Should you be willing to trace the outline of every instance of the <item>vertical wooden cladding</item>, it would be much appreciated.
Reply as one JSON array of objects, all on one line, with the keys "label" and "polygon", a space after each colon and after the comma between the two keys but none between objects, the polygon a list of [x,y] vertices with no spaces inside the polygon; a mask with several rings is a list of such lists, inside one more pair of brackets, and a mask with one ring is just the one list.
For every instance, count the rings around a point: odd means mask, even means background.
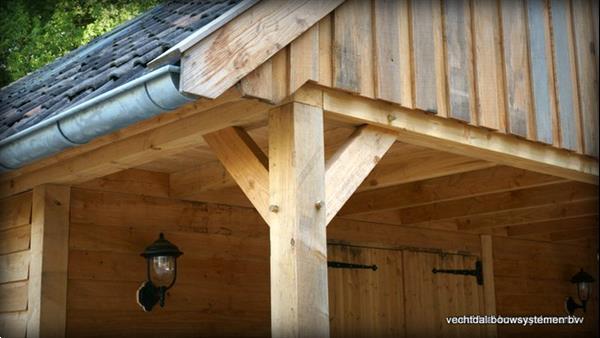
[{"label": "vertical wooden cladding", "polygon": [[415,104],[415,108],[421,109],[430,112],[437,113],[442,116],[446,116],[446,95],[443,56],[441,5],[439,1],[435,0],[411,1],[411,20],[413,63],[413,80]]},{"label": "vertical wooden cladding", "polygon": [[409,19],[409,5],[407,0],[374,0],[374,45],[376,78],[375,87],[375,97],[384,100],[400,104],[409,107],[413,107],[411,85],[411,65]]},{"label": "vertical wooden cladding", "polygon": [[470,1],[467,0],[445,1],[445,15],[444,26],[446,46],[446,57],[448,96],[449,104],[449,116],[467,122],[476,121],[474,102],[474,88],[472,51],[471,44],[471,10]]},{"label": "vertical wooden cladding", "polygon": [[535,113],[537,140],[549,144],[558,144],[554,136],[557,131],[557,122],[553,84],[554,80],[551,63],[552,59],[551,53],[549,15],[545,0],[529,0],[527,3],[527,14],[529,53],[529,60],[531,67],[531,78],[532,84],[533,106]]},{"label": "vertical wooden cladding", "polygon": [[473,8],[472,12],[473,32],[473,43],[475,63],[475,79],[477,91],[477,105],[476,109],[478,117],[478,125],[491,129],[505,131],[506,119],[504,115],[504,107],[502,62],[500,38],[501,34],[500,29],[498,3],[496,0],[475,0],[472,4]]},{"label": "vertical wooden cladding", "polygon": [[554,68],[556,76],[556,92],[559,117],[561,146],[567,149],[574,150],[581,150],[580,137],[580,130],[581,124],[577,99],[576,71],[574,61],[574,50],[570,2],[563,0],[551,0],[550,2],[553,43],[553,52]]},{"label": "vertical wooden cladding", "polygon": [[518,136],[532,138],[533,136],[533,116],[531,100],[531,92],[530,77],[527,44],[527,37],[526,14],[525,3],[517,0],[508,0],[506,1],[501,1],[501,10],[503,33],[505,83],[506,107],[508,121],[507,126],[508,132]]},{"label": "vertical wooden cladding", "polygon": [[308,80],[370,98],[378,99],[456,119],[475,125],[598,157],[598,21],[596,15],[597,1],[583,0],[465,0],[461,1],[443,0],[348,0],[243,80],[242,86],[253,83],[252,90],[244,90],[249,95],[279,102]]},{"label": "vertical wooden cladding", "polygon": [[574,0],[572,3],[573,12],[574,32],[577,57],[577,65],[578,85],[582,124],[584,153],[598,157],[598,120],[599,116],[598,87],[598,67],[597,62],[598,52],[598,30],[594,31],[594,25],[597,30],[598,18],[598,12],[597,5],[598,1],[593,1],[596,5],[595,12],[590,1],[580,0]]},{"label": "vertical wooden cladding", "polygon": [[25,337],[28,315],[27,309],[28,295],[28,285],[30,258],[30,251],[32,196],[31,191],[0,200],[0,335],[10,337]]},{"label": "vertical wooden cladding", "polygon": [[334,87],[369,97],[374,97],[373,39],[372,24],[371,1],[351,0],[341,6],[334,12],[333,43],[333,71]]}]

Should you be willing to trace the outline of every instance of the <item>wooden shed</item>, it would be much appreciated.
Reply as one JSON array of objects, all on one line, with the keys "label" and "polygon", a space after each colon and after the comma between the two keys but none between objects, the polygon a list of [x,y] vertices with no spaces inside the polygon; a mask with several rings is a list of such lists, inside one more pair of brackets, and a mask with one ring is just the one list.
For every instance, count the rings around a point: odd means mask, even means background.
[{"label": "wooden shed", "polygon": [[[582,270],[598,281],[598,2],[582,0],[328,0],[168,1],[0,91],[0,323],[0,337],[218,337],[222,336],[325,337],[589,337],[598,336],[598,282],[593,283],[585,313],[578,307],[573,314],[586,320],[581,324],[452,324],[452,317],[517,318],[565,317],[565,297],[581,303],[573,276]],[[145,313],[136,302],[138,287],[148,279],[146,260],[139,254],[161,234],[180,249],[174,286],[166,292],[165,304]]]}]

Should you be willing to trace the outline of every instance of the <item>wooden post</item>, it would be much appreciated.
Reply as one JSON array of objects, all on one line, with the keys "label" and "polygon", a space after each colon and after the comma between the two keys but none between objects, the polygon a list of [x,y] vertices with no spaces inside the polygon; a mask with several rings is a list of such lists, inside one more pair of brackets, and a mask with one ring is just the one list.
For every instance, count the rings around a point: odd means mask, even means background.
[{"label": "wooden post", "polygon": [[329,337],[326,230],[324,149],[323,138],[323,114],[320,108],[299,103],[292,102],[271,111],[269,118],[269,177],[270,195],[271,295],[271,320],[273,337]]},{"label": "wooden post", "polygon": [[29,317],[27,325],[27,337],[64,337],[66,333],[67,275],[68,257],[69,216],[70,194],[70,188],[63,186],[46,185],[33,188],[31,238],[31,255],[28,290],[28,309]]},{"label": "wooden post", "polygon": [[[485,315],[496,315],[496,304],[494,272],[492,239],[492,235],[481,235],[481,247],[484,284],[483,286],[484,290],[484,302]],[[497,336],[497,326],[493,324],[490,324],[486,326],[487,337],[492,338]]]}]

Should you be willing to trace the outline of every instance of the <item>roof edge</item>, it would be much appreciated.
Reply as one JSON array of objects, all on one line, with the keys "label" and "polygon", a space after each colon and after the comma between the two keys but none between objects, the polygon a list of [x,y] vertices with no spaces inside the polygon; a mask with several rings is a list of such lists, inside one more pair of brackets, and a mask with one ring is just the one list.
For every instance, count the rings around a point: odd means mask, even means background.
[{"label": "roof edge", "polygon": [[183,53],[208,36],[241,14],[260,1],[261,0],[244,0],[233,7],[206,25],[196,31],[189,36],[172,47],[148,63],[146,67],[153,68],[157,68],[165,64],[171,64],[177,62]]}]

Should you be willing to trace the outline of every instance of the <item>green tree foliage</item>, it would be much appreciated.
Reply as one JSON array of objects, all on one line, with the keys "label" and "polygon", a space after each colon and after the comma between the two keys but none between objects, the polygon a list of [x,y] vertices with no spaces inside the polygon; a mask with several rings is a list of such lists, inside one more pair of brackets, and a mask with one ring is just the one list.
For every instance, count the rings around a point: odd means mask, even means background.
[{"label": "green tree foliage", "polygon": [[6,0],[0,0],[0,87],[12,82],[41,67],[72,50],[91,41],[96,37],[111,30],[121,23],[156,5],[158,0]]}]

